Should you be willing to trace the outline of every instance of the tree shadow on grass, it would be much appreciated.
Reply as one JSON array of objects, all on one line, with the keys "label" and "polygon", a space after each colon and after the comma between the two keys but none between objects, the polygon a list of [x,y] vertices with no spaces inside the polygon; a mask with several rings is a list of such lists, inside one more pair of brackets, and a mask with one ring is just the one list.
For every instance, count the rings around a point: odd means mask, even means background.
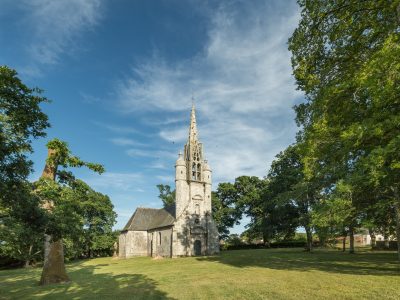
[{"label": "tree shadow on grass", "polygon": [[220,256],[206,257],[201,257],[197,260],[217,262],[241,268],[252,267],[261,267],[279,270],[287,270],[306,271],[317,270],[327,272],[344,274],[398,276],[400,275],[400,266],[394,253],[377,253],[369,252],[350,254],[332,250],[318,250],[313,253],[305,252],[299,249],[259,249],[257,250],[235,250],[222,252]]},{"label": "tree shadow on grass", "polygon": [[97,273],[98,266],[80,266],[76,263],[76,270],[68,270],[71,281],[70,283],[43,286],[38,286],[38,280],[36,276],[20,280],[18,283],[19,288],[9,289],[5,299],[63,299],[173,299],[164,292],[158,289],[158,285],[156,281],[142,274],[121,274],[115,275],[111,273]]}]

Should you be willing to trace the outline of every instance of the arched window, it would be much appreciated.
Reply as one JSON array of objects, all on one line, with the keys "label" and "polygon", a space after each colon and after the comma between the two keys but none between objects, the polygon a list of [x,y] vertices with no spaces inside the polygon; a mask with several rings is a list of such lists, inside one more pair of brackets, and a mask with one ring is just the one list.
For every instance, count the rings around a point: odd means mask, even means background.
[{"label": "arched window", "polygon": [[195,206],[195,214],[200,215],[200,206],[201,205],[197,204]]},{"label": "arched window", "polygon": [[196,172],[197,174],[196,169],[196,163],[193,163],[192,166],[192,180],[196,180]]},{"label": "arched window", "polygon": [[200,182],[201,178],[201,164],[197,164],[197,180],[199,180]]}]

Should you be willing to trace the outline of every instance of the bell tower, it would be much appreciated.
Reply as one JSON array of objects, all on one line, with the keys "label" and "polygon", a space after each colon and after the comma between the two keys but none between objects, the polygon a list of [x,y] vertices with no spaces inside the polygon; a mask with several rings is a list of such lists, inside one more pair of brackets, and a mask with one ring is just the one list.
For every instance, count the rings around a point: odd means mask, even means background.
[{"label": "bell tower", "polygon": [[[195,107],[193,103],[191,111],[190,123],[187,143],[184,145],[183,154],[180,153],[175,165],[176,172],[175,176],[176,192],[176,224],[175,229],[177,236],[176,251],[176,255],[202,255],[217,251],[218,244],[215,244],[214,240],[218,241],[218,234],[212,219],[211,200],[211,186],[212,180],[211,176],[212,172],[204,156],[203,145],[200,141],[197,128]],[[212,230],[213,234],[209,235]],[[208,241],[212,238],[212,242]]]},{"label": "bell tower", "polygon": [[204,158],[203,145],[199,140],[196,119],[195,105],[192,105],[190,123],[187,142],[184,146],[183,156],[180,152],[176,165],[176,175],[175,179],[176,185],[176,216],[182,214],[184,210],[189,214],[196,214],[200,216],[207,212],[211,213],[211,170],[207,162]]},{"label": "bell tower", "polygon": [[187,179],[190,181],[195,181],[202,182],[203,180],[202,172],[203,158],[203,145],[199,142],[198,137],[196,119],[195,112],[195,108],[192,104],[191,118],[190,122],[188,142],[184,145],[184,160],[186,161],[187,169]]}]

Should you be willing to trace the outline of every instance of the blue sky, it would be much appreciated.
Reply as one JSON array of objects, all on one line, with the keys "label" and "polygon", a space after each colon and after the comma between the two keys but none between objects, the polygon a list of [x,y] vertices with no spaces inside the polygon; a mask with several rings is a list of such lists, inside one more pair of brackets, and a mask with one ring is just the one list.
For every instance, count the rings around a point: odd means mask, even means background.
[{"label": "blue sky", "polygon": [[[302,100],[302,96],[295,88],[290,65],[290,54],[287,50],[287,40],[299,21],[299,10],[294,0],[282,1],[164,1],[38,0],[0,0],[0,63],[16,69],[25,83],[42,88],[53,103],[42,106],[48,115],[52,126],[48,131],[48,138],[34,142],[34,154],[35,172],[31,179],[37,179],[40,175],[46,155],[45,144],[49,139],[57,137],[68,142],[72,151],[83,159],[104,164],[107,172],[100,176],[84,170],[76,170],[76,174],[97,190],[110,196],[118,214],[117,228],[122,228],[137,206],[160,207],[156,185],[162,183],[174,186],[174,163],[187,138],[192,94],[196,104],[199,135],[213,171],[214,190],[219,182],[234,181],[235,177],[242,175],[265,176],[274,156],[295,140],[296,128],[292,106]],[[241,232],[246,221],[232,231]]]}]

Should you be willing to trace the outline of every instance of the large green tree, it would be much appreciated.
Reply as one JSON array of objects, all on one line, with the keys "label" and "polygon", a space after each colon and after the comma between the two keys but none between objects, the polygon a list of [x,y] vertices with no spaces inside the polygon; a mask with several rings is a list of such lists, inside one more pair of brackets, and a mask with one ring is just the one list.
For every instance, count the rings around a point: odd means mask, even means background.
[{"label": "large green tree", "polygon": [[[397,223],[397,238],[399,245],[399,260],[400,258],[400,198],[399,194],[400,144],[400,129],[399,125],[400,107],[399,87],[400,75],[400,48],[399,41],[400,19],[400,0],[360,1],[350,0],[323,1],[299,1],[302,10],[300,23],[289,41],[289,48],[292,53],[292,63],[295,77],[299,88],[305,93],[306,103],[296,106],[297,120],[303,131],[303,137],[306,151],[303,159],[307,176],[313,176],[330,177],[336,180],[344,180],[349,183],[362,182],[365,190],[354,193],[353,205],[359,208],[361,203],[365,206],[376,205],[375,200],[389,204],[381,207],[393,207],[396,213]],[[362,197],[367,191],[383,193],[386,197]]]},{"label": "large green tree", "polygon": [[47,115],[41,111],[41,104],[50,101],[42,95],[42,91],[37,88],[31,88],[25,85],[18,76],[16,71],[6,66],[0,66],[0,232],[3,241],[0,251],[5,255],[22,260],[26,260],[27,264],[36,256],[37,232],[43,231],[44,219],[43,213],[38,207],[38,199],[31,194],[32,186],[26,179],[31,172],[33,163],[28,159],[28,155],[33,152],[31,140],[46,136],[45,130],[49,125]]},{"label": "large green tree", "polygon": [[237,202],[237,191],[232,183],[219,183],[217,190],[212,192],[212,214],[213,218],[216,223],[218,230],[220,239],[224,239],[229,236],[230,230],[234,225],[238,225],[241,217],[242,213],[238,207]]},{"label": "large green tree", "polygon": [[320,187],[316,180],[306,178],[304,174],[304,168],[299,148],[299,144],[295,144],[290,146],[282,152],[278,154],[272,164],[268,175],[270,192],[276,200],[282,204],[293,205],[297,212],[298,220],[298,225],[303,227],[305,229],[307,238],[307,250],[312,251],[312,239],[313,231],[311,219],[311,211],[313,206],[317,202],[319,195]]},{"label": "large green tree", "polygon": [[83,251],[86,257],[91,257],[102,254],[105,251],[110,253],[116,240],[113,233],[112,228],[116,221],[116,214],[113,209],[113,205],[109,197],[93,190],[87,184],[80,180],[76,180],[72,187],[74,191],[74,196],[79,198],[80,205],[81,209],[80,212],[83,218],[82,234],[78,235],[78,238],[83,237]]},{"label": "large green tree", "polygon": [[30,217],[24,208],[27,197],[27,178],[32,170],[32,162],[28,159],[27,155],[32,153],[32,139],[46,136],[45,129],[49,127],[48,119],[45,113],[42,112],[40,104],[48,102],[48,99],[41,95],[42,91],[37,88],[29,88],[20,80],[16,71],[11,69],[6,66],[0,66],[0,209],[0,217],[7,216],[12,213],[15,218]]},{"label": "large green tree", "polygon": [[[9,213],[10,214],[4,215],[0,223],[0,257],[6,258],[11,258],[18,261],[23,262],[25,267],[27,267],[42,259],[43,241],[43,228],[38,224],[43,223],[38,220],[33,224],[25,219],[20,218],[20,216],[16,217]],[[32,215],[39,216],[35,213],[36,207],[32,207]]]}]

